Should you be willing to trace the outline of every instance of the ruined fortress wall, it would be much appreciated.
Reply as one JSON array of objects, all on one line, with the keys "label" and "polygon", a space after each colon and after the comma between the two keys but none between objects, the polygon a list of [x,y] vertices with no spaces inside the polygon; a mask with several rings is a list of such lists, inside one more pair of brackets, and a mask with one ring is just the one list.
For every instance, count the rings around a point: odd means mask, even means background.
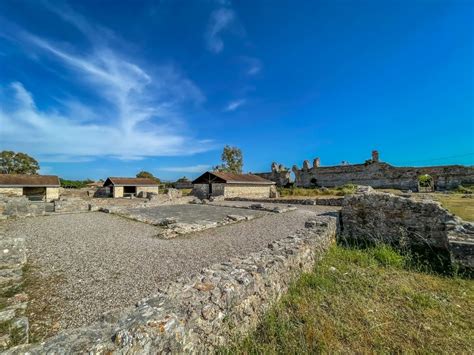
[{"label": "ruined fortress wall", "polygon": [[281,187],[287,186],[290,182],[290,177],[291,171],[283,166],[283,165],[273,162],[271,168],[271,172],[256,173],[253,175],[256,175],[268,180],[272,181],[276,183],[276,186]]},{"label": "ruined fortress wall", "polygon": [[439,190],[451,189],[463,184],[474,184],[474,167],[467,167],[458,165],[427,167],[395,167],[387,163],[375,162],[365,164],[347,165],[324,167],[314,166],[310,168],[306,165],[301,169],[294,168],[296,186],[301,187],[333,187],[351,183],[354,184],[370,186],[376,188],[390,188],[406,190],[410,189],[414,191],[418,190],[418,176],[428,174],[434,179],[434,189]]}]

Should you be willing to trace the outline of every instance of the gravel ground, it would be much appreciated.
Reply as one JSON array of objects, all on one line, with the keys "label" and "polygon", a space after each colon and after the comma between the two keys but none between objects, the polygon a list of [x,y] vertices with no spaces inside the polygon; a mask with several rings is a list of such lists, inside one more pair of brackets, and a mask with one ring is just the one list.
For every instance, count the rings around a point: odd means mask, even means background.
[{"label": "gravel ground", "polygon": [[143,298],[152,295],[163,281],[175,278],[181,274],[196,272],[208,265],[263,249],[271,241],[286,237],[296,230],[304,227],[304,222],[316,213],[325,214],[330,210],[326,207],[312,206],[311,210],[303,209],[282,214],[269,214],[257,219],[196,233],[186,237],[167,240],[152,238],[156,233],[155,227],[105,213],[85,213],[31,218],[7,222],[6,233],[7,237],[23,236],[27,237],[29,272],[32,301],[32,329],[46,327],[38,334],[51,335],[62,329],[86,325],[95,320],[104,312],[117,308],[132,305]]}]

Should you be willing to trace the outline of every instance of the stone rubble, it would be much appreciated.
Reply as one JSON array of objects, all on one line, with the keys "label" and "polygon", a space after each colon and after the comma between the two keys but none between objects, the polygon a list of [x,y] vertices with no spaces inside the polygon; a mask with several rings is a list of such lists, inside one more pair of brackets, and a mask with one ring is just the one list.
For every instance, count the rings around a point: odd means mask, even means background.
[{"label": "stone rubble", "polygon": [[474,270],[474,223],[464,221],[443,208],[439,202],[427,199],[419,200],[409,197],[397,196],[388,193],[378,192],[369,187],[359,187],[356,194],[345,197],[341,213],[342,234],[340,238],[351,241],[374,242],[381,242],[404,247],[415,248],[423,250],[430,250],[439,257],[444,256],[450,260],[452,264],[456,264],[468,270]]}]

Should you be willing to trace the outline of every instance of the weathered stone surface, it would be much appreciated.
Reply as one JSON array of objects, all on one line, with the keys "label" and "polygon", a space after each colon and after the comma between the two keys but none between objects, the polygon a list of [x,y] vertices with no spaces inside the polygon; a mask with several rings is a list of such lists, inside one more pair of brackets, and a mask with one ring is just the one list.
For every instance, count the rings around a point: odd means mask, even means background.
[{"label": "weathered stone surface", "polygon": [[77,197],[73,197],[63,198],[62,197],[55,201],[54,202],[54,212],[62,213],[85,212],[90,210],[90,206],[89,202],[81,198]]},{"label": "weathered stone surface", "polygon": [[[22,292],[20,287],[23,281],[23,267],[26,262],[26,248],[24,238],[8,238],[0,233],[0,293],[6,306],[0,313],[0,322],[3,326],[0,330],[0,350],[4,350],[10,346],[26,343],[28,342],[28,320],[24,315],[28,299],[27,295]],[[3,298],[5,294],[9,294],[8,298]]]},{"label": "weathered stone surface", "polygon": [[101,321],[88,327],[66,331],[40,344],[16,347],[8,350],[6,354],[18,354],[27,352],[31,354],[56,353],[112,353],[116,354],[135,353],[198,353],[215,351],[217,347],[225,344],[232,336],[247,332],[255,327],[260,315],[287,290],[293,279],[303,271],[308,271],[333,241],[336,233],[336,219],[328,217],[317,217],[322,223],[301,230],[287,238],[272,242],[267,249],[239,258],[233,258],[227,262],[216,264],[204,269],[197,275],[181,278],[166,285],[155,296],[140,301],[136,306],[106,317]]},{"label": "weathered stone surface", "polygon": [[[271,172],[261,173],[255,173],[255,175],[259,176],[276,183],[276,186],[281,187],[287,186],[290,182],[291,170],[284,167],[283,165],[273,162],[271,166]],[[271,189],[271,193],[275,194],[275,196],[269,196],[272,197],[277,197],[275,193],[277,189]]]},{"label": "weathered stone surface", "polygon": [[474,224],[463,220],[447,211],[437,202],[425,199],[419,200],[386,193],[376,192],[372,189],[366,189],[360,188],[361,193],[345,197],[341,213],[342,231],[341,238],[358,241],[380,242],[412,248],[431,250],[440,255],[450,256],[452,264],[460,264],[463,268],[474,269],[474,256],[473,252],[474,238]]},{"label": "weathered stone surface", "polygon": [[39,216],[48,214],[54,211],[54,202],[31,201],[25,196],[14,197],[10,196],[0,196],[0,210],[3,216],[9,217],[24,217]]}]

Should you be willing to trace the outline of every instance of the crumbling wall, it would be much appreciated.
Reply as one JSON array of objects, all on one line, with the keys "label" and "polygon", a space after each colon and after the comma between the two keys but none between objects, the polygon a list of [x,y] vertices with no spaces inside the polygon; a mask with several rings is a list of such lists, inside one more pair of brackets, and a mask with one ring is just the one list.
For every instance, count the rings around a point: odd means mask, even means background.
[{"label": "crumbling wall", "polygon": [[59,200],[54,201],[54,212],[66,213],[81,212],[85,212],[90,210],[90,204],[88,201],[78,197],[74,197],[66,198],[61,197]]},{"label": "crumbling wall", "polygon": [[9,347],[16,345],[28,343],[29,323],[25,313],[28,300],[28,296],[24,292],[22,287],[23,281],[23,268],[26,262],[26,247],[24,238],[9,238],[4,235],[1,226],[0,227],[0,265],[1,274],[0,281],[0,300],[2,303],[0,314],[0,351],[4,350]]},{"label": "crumbling wall", "polygon": [[376,192],[368,187],[363,193],[359,193],[345,197],[341,212],[342,240],[360,242],[381,242],[420,251],[433,258],[446,258],[452,265],[456,264],[468,270],[474,270],[474,223],[464,221],[450,213],[437,202],[430,200],[419,200],[386,193]]},{"label": "crumbling wall", "polygon": [[309,161],[305,161],[301,170],[295,165],[292,169],[295,175],[295,185],[299,187],[332,187],[341,186],[347,184],[354,184],[370,186],[376,188],[388,188],[417,191],[418,189],[418,177],[427,174],[433,178],[434,190],[443,190],[452,189],[464,184],[474,184],[474,167],[470,167],[458,165],[426,167],[396,167],[379,161],[378,152],[374,151],[371,158],[363,164],[346,165],[323,167],[319,166],[319,158],[315,159],[311,168]]},{"label": "crumbling wall", "polygon": [[39,216],[54,212],[54,203],[45,202],[39,201],[30,201],[27,197],[23,196],[17,197],[0,197],[0,215],[5,217],[20,217]]},{"label": "crumbling wall", "polygon": [[336,234],[336,219],[329,217],[315,217],[316,219],[307,222],[305,227],[289,237],[270,243],[268,248],[245,257],[233,258],[226,262],[213,265],[188,278],[181,278],[160,289],[155,296],[141,301],[135,307],[119,312],[105,315],[102,321],[87,327],[65,331],[39,344],[22,346],[8,350],[5,354],[83,353],[120,354],[159,353],[200,353],[215,352],[219,346],[225,345],[233,337],[249,331],[256,326],[260,316],[287,290],[291,282],[302,272],[311,270],[315,262],[333,242]]},{"label": "crumbling wall", "polygon": [[276,183],[276,186],[281,187],[287,186],[291,183],[290,177],[291,173],[290,169],[285,168],[283,165],[273,162],[271,166],[271,172],[257,173],[253,174],[274,182]]}]

